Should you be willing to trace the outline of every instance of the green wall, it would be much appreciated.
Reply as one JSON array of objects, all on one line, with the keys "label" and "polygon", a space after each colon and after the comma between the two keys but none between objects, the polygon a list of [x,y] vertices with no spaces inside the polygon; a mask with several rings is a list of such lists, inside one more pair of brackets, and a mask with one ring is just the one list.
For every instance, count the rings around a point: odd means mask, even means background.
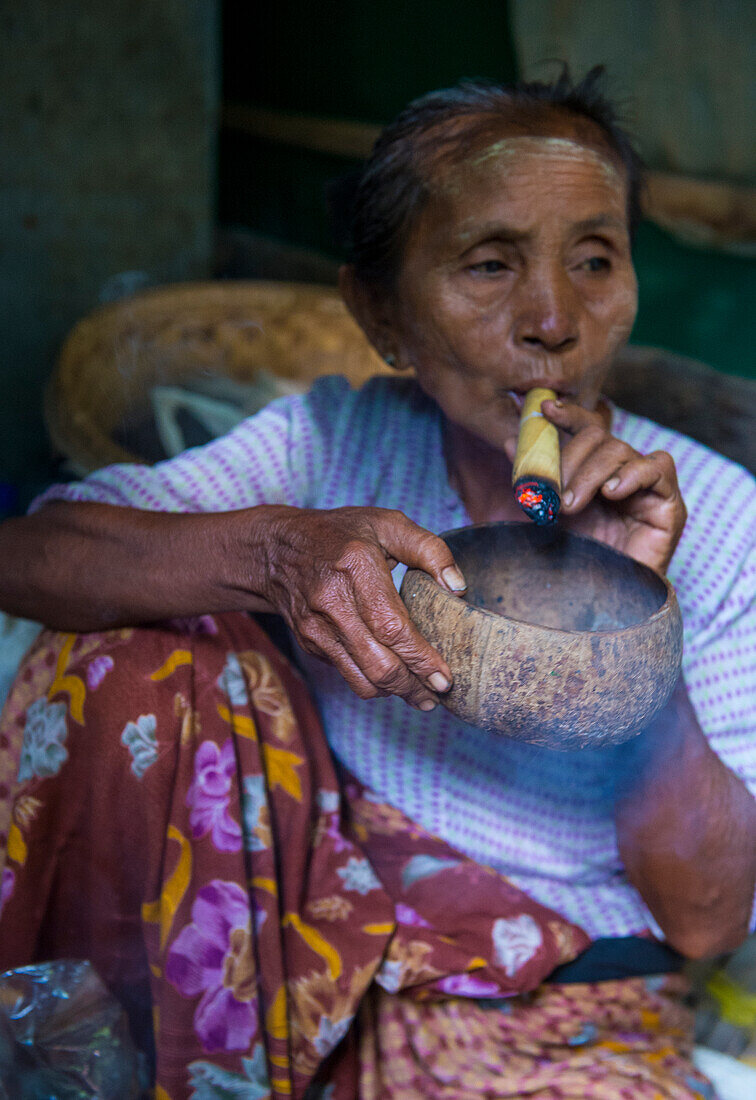
[{"label": "green wall", "polygon": [[28,0],[0,5],[0,334],[0,515],[21,505],[54,475],[42,419],[43,389],[66,333],[85,314],[126,286],[205,277],[210,273],[214,225],[220,0],[111,0],[98,7],[87,0]]},{"label": "green wall", "polygon": [[[279,0],[276,6],[226,3],[224,19],[224,96],[227,100],[297,112],[374,122],[389,120],[411,97],[471,75],[510,80],[518,73],[506,4],[500,0],[386,0],[378,5],[339,1],[315,5],[296,0]],[[755,377],[753,302],[756,291],[756,265],[749,259],[687,246],[648,222],[641,227],[635,253],[640,285],[640,309],[633,340],[681,352],[731,374]],[[222,136],[219,211],[221,222],[246,226],[283,241],[334,254],[322,194],[327,181],[350,167],[350,162],[228,132]]]}]

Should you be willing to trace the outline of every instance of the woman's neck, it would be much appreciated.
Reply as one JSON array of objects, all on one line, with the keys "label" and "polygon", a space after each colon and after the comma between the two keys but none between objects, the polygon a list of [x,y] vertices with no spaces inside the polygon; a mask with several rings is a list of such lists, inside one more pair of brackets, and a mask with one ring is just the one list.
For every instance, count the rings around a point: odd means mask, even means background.
[{"label": "woman's neck", "polygon": [[507,455],[469,432],[464,428],[445,419],[443,427],[444,454],[449,482],[462,500],[472,521],[476,523],[509,520],[519,521],[523,519],[523,514],[516,501],[512,489],[512,464]]}]

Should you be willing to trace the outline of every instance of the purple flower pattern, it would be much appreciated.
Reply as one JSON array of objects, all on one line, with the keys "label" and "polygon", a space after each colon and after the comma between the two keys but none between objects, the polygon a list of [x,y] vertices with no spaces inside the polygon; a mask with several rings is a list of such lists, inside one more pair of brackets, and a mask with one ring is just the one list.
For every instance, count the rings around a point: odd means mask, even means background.
[{"label": "purple flower pattern", "polygon": [[500,987],[494,982],[486,982],[468,974],[456,974],[440,979],[437,983],[437,988],[447,995],[457,997],[471,997],[477,999],[490,998],[496,998],[501,996]]},{"label": "purple flower pattern", "polygon": [[1,882],[0,883],[0,913],[1,915],[5,904],[13,894],[15,883],[15,875],[13,871],[7,867],[3,869]]},{"label": "purple flower pattern", "polygon": [[109,655],[98,655],[89,662],[86,672],[86,679],[88,687],[92,690],[96,690],[103,681],[108,672],[112,670],[114,666],[114,659]]},{"label": "purple flower pattern", "polygon": [[430,924],[411,907],[401,902],[396,904],[396,920],[400,923],[415,927],[420,927],[431,928]]},{"label": "purple flower pattern", "polygon": [[193,1018],[195,1031],[206,1051],[248,1050],[258,1026],[257,986],[250,928],[250,908],[247,894],[234,882],[215,879],[199,891],[191,911],[192,922],[181,931],[170,948],[165,971],[167,980],[185,997],[202,996]]},{"label": "purple flower pattern", "polygon": [[194,779],[186,795],[186,804],[190,809],[190,823],[193,837],[197,839],[210,833],[213,845],[220,851],[231,852],[239,851],[242,844],[242,831],[240,826],[230,815],[228,809],[236,767],[233,742],[230,737],[220,748],[214,741],[204,741],[197,750],[194,760]]},{"label": "purple flower pattern", "polygon": [[205,614],[205,615],[186,617],[175,617],[167,621],[173,630],[183,633],[194,634],[217,635],[218,628],[212,616]]}]

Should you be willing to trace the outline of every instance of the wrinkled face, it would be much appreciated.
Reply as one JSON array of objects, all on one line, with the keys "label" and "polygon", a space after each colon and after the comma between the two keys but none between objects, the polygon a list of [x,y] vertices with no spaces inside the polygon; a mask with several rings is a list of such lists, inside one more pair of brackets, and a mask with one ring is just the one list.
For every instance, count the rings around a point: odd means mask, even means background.
[{"label": "wrinkled face", "polygon": [[569,137],[515,136],[505,137],[461,162],[434,173],[430,197],[410,235],[391,308],[391,329],[401,363],[414,368],[421,387],[438,402],[448,418],[500,449],[516,430],[522,395],[535,385],[550,387],[566,400],[593,408],[612,358],[630,333],[638,302],[627,224],[625,177],[609,155]]}]

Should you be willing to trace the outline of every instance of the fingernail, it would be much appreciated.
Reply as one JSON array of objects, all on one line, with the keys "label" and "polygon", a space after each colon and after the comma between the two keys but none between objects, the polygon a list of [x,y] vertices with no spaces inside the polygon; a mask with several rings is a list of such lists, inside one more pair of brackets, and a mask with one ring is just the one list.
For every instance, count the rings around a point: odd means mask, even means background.
[{"label": "fingernail", "polygon": [[463,576],[459,570],[455,567],[447,567],[442,572],[442,577],[446,585],[454,591],[463,591],[467,586]]},{"label": "fingernail", "polygon": [[556,407],[560,409],[564,407],[564,403],[563,401],[559,399],[555,399],[553,403]]},{"label": "fingernail", "polygon": [[435,709],[437,705],[435,701],[431,700],[426,700],[419,704],[419,709],[425,712],[429,712]]},{"label": "fingernail", "polygon": [[563,495],[562,499],[564,504],[569,507],[574,501],[574,493],[568,489]]},{"label": "fingernail", "polygon": [[618,476],[614,476],[605,483],[605,487],[610,491],[616,489],[620,482],[620,478]]},{"label": "fingernail", "polygon": [[448,679],[444,675],[439,672],[435,672],[429,677],[428,682],[433,689],[439,692],[444,692],[448,691],[451,685]]}]

